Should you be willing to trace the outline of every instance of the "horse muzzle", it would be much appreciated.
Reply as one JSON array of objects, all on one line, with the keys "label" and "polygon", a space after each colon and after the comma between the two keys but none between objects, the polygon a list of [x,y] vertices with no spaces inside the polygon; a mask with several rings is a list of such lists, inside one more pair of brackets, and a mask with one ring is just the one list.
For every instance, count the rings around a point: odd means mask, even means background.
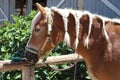
[{"label": "horse muzzle", "polygon": [[25,49],[25,57],[29,63],[34,64],[39,60],[38,51],[34,49],[30,48],[26,46]]}]

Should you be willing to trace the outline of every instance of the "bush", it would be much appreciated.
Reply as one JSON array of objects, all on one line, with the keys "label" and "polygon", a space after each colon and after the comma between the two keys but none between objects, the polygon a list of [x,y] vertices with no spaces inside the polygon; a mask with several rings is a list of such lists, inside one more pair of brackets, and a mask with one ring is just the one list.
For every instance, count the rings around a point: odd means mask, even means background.
[{"label": "bush", "polygon": [[[24,56],[23,52],[24,54],[24,48],[26,44],[27,40],[28,41],[30,34],[30,27],[31,21],[36,13],[36,11],[32,11],[28,16],[20,16],[14,15],[13,17],[14,21],[15,22],[11,24],[9,21],[5,22],[5,26],[1,27],[0,28],[0,36],[1,34],[0,39],[0,60],[6,60],[11,59],[11,55],[16,52],[20,52],[22,56],[23,54]],[[74,68],[73,68],[69,70],[60,72],[61,71],[54,71],[50,69],[45,68],[47,67],[42,67],[40,68],[36,68],[35,71],[35,80],[73,80],[73,78]],[[2,78],[4,80],[21,80],[21,71],[19,71],[15,70],[15,71],[2,72],[0,76],[0,80]],[[74,51],[66,45],[62,43],[60,43],[51,53],[50,55],[52,56],[54,55],[63,54],[61,53],[68,54],[73,53]],[[79,62],[77,66],[77,72],[76,77],[77,79],[75,80],[89,80],[86,77],[88,76],[86,72],[85,64],[84,61],[83,62]],[[65,64],[61,66],[64,67],[65,67],[69,64],[65,65]]]},{"label": "bush", "polygon": [[[20,16],[14,15],[12,16],[14,20],[14,23],[11,23],[8,21],[5,22],[5,26],[1,27],[0,28],[0,36],[1,34],[0,39],[0,60],[6,60],[11,59],[12,54],[16,52],[22,53],[21,54],[23,57],[24,53],[23,55],[24,51],[24,48],[26,44],[27,40],[28,41],[30,34],[30,27],[31,21],[36,13],[37,13],[36,11],[32,11],[28,16]],[[3,78],[3,80],[21,80],[21,71],[17,71],[17,70],[15,71],[10,71],[1,73],[1,74]]]},{"label": "bush", "polygon": [[5,22],[5,26],[4,27],[0,27],[0,36],[1,34],[0,39],[0,49],[1,47],[0,54],[0,60],[4,60],[9,59],[11,58],[11,54],[17,51],[23,53],[24,51],[24,46],[25,46],[28,39],[29,38],[30,28],[31,21],[36,13],[36,11],[32,11],[30,15],[26,16],[18,16],[14,15],[13,17],[14,21],[15,22],[11,24],[9,21]]}]

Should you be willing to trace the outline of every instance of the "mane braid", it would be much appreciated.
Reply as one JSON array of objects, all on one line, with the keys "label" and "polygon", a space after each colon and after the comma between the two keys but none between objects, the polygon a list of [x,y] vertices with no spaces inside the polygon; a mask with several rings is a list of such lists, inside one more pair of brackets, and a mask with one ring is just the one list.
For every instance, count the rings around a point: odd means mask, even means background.
[{"label": "mane braid", "polygon": [[112,19],[98,15],[96,15],[102,19],[103,24],[102,27],[103,25],[103,30],[105,37],[108,43],[109,41],[110,43],[110,41],[109,37],[105,28],[106,26],[105,25],[105,21],[112,21]]},{"label": "mane braid", "polygon": [[52,29],[52,24],[53,22],[51,14],[51,9],[46,7],[47,8],[45,8],[47,12],[48,12],[46,16],[47,16],[48,28],[48,33],[49,35]]},{"label": "mane braid", "polygon": [[[79,43],[79,38],[80,24],[80,19],[83,14],[87,14],[89,17],[89,25],[88,34],[84,42],[84,48],[85,46],[88,50],[89,46],[89,40],[91,32],[93,20],[94,15],[95,16],[97,16],[101,18],[103,22],[103,30],[105,37],[108,42],[110,41],[109,38],[108,34],[106,30],[105,20],[106,21],[110,21],[115,22],[120,24],[120,20],[118,19],[112,19],[105,17],[104,17],[100,15],[94,14],[89,13],[91,12],[86,11],[82,11],[67,9],[59,9],[55,7],[49,8],[46,7],[45,9],[47,13],[46,18],[47,16],[48,26],[48,35],[49,33],[52,29],[52,27],[51,27],[53,22],[51,14],[51,10],[55,11],[56,12],[60,15],[61,15],[63,20],[65,32],[64,38],[64,42],[68,45],[70,46],[70,36],[68,32],[68,17],[70,13],[74,16],[75,20],[75,24],[76,36],[74,43],[74,47],[76,50]],[[34,27],[34,26],[38,26],[36,25],[38,21],[39,22],[41,16],[41,12],[38,12],[33,19],[31,25],[31,33]]]},{"label": "mane braid", "polygon": [[[89,40],[91,32],[93,20],[94,15],[95,15],[97,14],[91,14],[90,12],[86,11],[80,12],[82,11],[74,10],[76,11],[69,9],[70,10],[64,9],[59,9],[55,7],[52,7],[51,9],[56,12],[60,15],[61,15],[63,20],[65,32],[64,38],[64,42],[68,45],[70,46],[70,37],[68,31],[68,19],[67,19],[70,13],[74,16],[75,20],[75,26],[76,24],[75,28],[76,27],[75,31],[76,29],[76,38],[74,44],[76,50],[79,43],[79,39],[78,36],[79,38],[80,25],[80,21],[79,21],[81,17],[83,14],[87,14],[89,17],[89,25],[88,34],[84,42],[84,48],[85,46],[88,50],[89,48]],[[102,19],[103,23],[103,29],[105,36],[106,40],[109,41],[109,37],[105,29],[105,21],[110,20],[109,18],[103,17],[98,15],[96,15]]]},{"label": "mane braid", "polygon": [[76,27],[75,31],[76,29],[76,38],[74,44],[76,50],[77,48],[77,47],[79,43],[79,38],[78,40],[80,28],[80,19],[82,15],[83,14],[79,11],[75,11],[71,10],[70,13],[74,16],[75,20]]},{"label": "mane braid", "polygon": [[70,46],[70,37],[68,31],[68,22],[69,10],[65,9],[57,9],[56,7],[52,7],[51,9],[61,15],[63,20],[65,32],[64,38],[64,42],[69,46]]},{"label": "mane braid", "polygon": [[70,46],[70,37],[68,33],[68,19],[69,11],[67,10],[65,10],[61,13],[63,13],[62,16],[64,24],[65,31],[64,42],[68,45]]},{"label": "mane braid", "polygon": [[88,12],[84,12],[87,14],[88,14],[89,18],[89,26],[88,35],[84,42],[84,45],[88,50],[89,46],[88,48],[90,34],[91,33],[92,25],[93,20],[92,22],[94,15]]}]

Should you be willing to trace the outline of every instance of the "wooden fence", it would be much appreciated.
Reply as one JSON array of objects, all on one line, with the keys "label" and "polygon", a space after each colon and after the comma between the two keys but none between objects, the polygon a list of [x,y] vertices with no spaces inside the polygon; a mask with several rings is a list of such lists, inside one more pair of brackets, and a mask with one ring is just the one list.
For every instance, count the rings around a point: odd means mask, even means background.
[{"label": "wooden fence", "polygon": [[[42,61],[42,59],[41,59],[34,65],[30,65],[26,62],[12,62],[11,60],[1,61],[0,62],[0,72],[14,70],[22,70],[22,80],[35,80],[34,73],[34,68],[37,67],[46,66]],[[53,64],[60,64],[69,63],[75,61],[78,57],[78,55],[76,54],[71,54],[67,55],[57,56],[49,57],[47,58],[46,63]],[[79,61],[82,60],[84,59],[80,56],[79,57]]]}]

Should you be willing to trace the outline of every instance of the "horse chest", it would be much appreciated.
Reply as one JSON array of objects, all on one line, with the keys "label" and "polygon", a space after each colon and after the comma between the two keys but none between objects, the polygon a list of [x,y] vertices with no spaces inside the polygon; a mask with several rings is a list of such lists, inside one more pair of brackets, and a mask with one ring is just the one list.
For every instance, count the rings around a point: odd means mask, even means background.
[{"label": "horse chest", "polygon": [[93,70],[89,67],[88,66],[88,70],[89,76],[90,76],[92,80],[98,80],[98,78],[94,75],[96,75]]}]

